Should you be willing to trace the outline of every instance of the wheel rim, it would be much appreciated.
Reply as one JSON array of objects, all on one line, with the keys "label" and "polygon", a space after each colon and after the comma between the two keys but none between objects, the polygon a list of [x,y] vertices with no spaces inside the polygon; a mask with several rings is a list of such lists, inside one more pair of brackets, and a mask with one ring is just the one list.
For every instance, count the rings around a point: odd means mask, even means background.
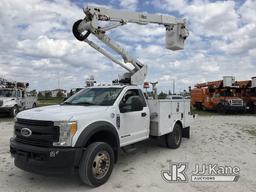
[{"label": "wheel rim", "polygon": [[181,133],[179,128],[178,127],[175,131],[175,142],[177,146],[180,142],[181,138]]},{"label": "wheel rim", "polygon": [[16,116],[17,114],[17,109],[15,107],[13,110],[13,116]]},{"label": "wheel rim", "polygon": [[106,151],[101,151],[97,153],[94,159],[92,167],[93,174],[95,178],[100,179],[104,177],[107,173],[109,169],[110,165],[110,156],[108,152]]}]

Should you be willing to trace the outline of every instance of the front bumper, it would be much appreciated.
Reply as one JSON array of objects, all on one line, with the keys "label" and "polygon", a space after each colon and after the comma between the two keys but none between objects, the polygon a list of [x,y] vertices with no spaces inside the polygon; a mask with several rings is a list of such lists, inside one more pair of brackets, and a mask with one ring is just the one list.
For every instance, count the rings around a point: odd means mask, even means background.
[{"label": "front bumper", "polygon": [[0,112],[10,112],[12,108],[13,107],[0,107]]},{"label": "front bumper", "polygon": [[73,173],[78,166],[83,153],[84,148],[76,148],[72,147],[68,148],[60,147],[54,147],[50,148],[34,146],[23,144],[16,141],[14,137],[10,141],[10,150],[11,154],[14,158],[14,164],[19,168],[26,171],[46,175],[50,175],[68,173]]},{"label": "front bumper", "polygon": [[225,111],[238,112],[247,110],[246,109],[246,107],[244,106],[238,106],[224,105],[224,106]]}]

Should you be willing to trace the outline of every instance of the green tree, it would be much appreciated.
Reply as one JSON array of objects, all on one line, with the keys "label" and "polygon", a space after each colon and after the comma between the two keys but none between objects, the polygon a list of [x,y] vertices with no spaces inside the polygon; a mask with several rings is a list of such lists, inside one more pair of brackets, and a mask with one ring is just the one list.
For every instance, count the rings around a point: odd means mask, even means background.
[{"label": "green tree", "polygon": [[57,98],[64,98],[66,96],[59,90],[57,94]]},{"label": "green tree", "polygon": [[35,96],[36,94],[37,96],[37,91],[36,90],[32,90],[31,92],[30,90],[31,95]]},{"label": "green tree", "polygon": [[158,95],[158,99],[166,99],[167,95],[167,94],[161,91],[162,92]]},{"label": "green tree", "polygon": [[48,99],[50,99],[52,97],[52,93],[49,91],[48,90],[45,94],[45,98]]},{"label": "green tree", "polygon": [[40,91],[38,94],[38,99],[42,99],[43,97],[42,93]]}]

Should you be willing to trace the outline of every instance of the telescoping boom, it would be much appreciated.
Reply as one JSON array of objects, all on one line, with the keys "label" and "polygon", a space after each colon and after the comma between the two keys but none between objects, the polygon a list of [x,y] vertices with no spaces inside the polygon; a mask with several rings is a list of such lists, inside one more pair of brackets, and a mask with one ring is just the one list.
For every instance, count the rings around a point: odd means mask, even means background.
[{"label": "telescoping boom", "polygon": [[[163,25],[166,29],[166,48],[172,50],[178,50],[183,49],[185,40],[189,34],[187,29],[185,20],[179,20],[172,16],[164,15],[151,14],[116,10],[108,9],[101,7],[89,6],[84,8],[85,18],[78,21],[74,23],[73,28],[73,34],[78,40],[83,41],[87,43],[92,47],[110,59],[117,64],[126,69],[129,72],[124,74],[119,79],[119,83],[126,83],[135,85],[139,85],[143,83],[146,77],[147,73],[147,66],[142,64],[141,62],[127,53],[127,51],[109,37],[106,32],[110,30],[129,23],[134,23],[142,25],[151,24],[149,23]],[[92,34],[109,47],[121,56],[124,62],[122,62],[115,58],[112,54],[96,44],[92,41],[88,39],[88,35]],[[109,25],[102,27],[99,25],[99,21],[104,21],[109,22]],[[132,69],[126,64],[129,63],[135,68]]]}]

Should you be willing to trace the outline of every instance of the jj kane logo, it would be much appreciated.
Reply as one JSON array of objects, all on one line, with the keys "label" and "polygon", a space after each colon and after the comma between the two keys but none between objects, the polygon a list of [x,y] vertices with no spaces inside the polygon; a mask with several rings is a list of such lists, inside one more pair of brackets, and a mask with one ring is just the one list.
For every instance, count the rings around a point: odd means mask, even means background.
[{"label": "jj kane logo", "polygon": [[[232,167],[233,166],[220,166],[217,164],[201,164],[203,165],[196,164],[193,170],[190,175],[191,175],[191,181],[194,182],[234,182],[238,181],[240,172],[240,168],[236,166]],[[176,163],[169,161],[169,170],[162,170],[161,173],[162,178],[167,182],[188,182],[187,169],[188,171],[188,163]]]}]

